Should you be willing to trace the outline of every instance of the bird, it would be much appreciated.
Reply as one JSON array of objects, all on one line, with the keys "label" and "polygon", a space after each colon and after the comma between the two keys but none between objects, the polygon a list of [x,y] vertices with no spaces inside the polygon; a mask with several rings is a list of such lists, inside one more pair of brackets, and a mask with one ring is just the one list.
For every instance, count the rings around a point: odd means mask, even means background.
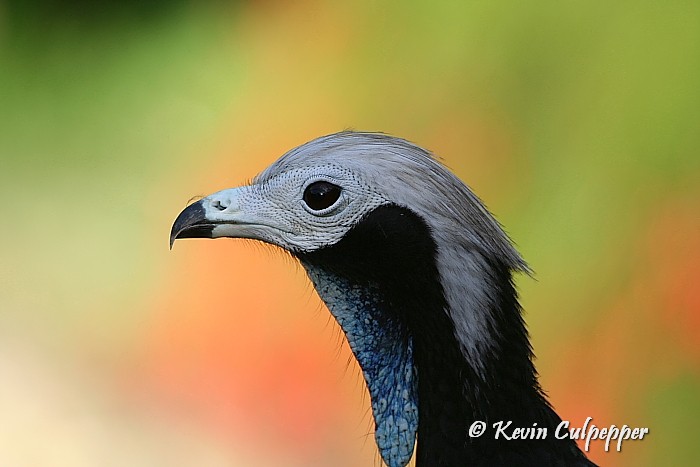
[{"label": "bird", "polygon": [[[246,238],[283,248],[300,262],[318,294],[343,331],[362,372],[371,401],[375,440],[383,462],[390,467],[405,466],[415,455],[416,466],[595,466],[568,435],[556,431],[562,420],[549,403],[539,383],[533,353],[514,282],[514,274],[531,272],[500,224],[473,191],[430,152],[409,141],[383,133],[346,130],[314,139],[289,151],[245,185],[219,191],[190,204],[176,218],[170,232],[170,248],[177,238]],[[509,430],[496,430],[497,422],[546,434],[542,439],[505,437]]]}]

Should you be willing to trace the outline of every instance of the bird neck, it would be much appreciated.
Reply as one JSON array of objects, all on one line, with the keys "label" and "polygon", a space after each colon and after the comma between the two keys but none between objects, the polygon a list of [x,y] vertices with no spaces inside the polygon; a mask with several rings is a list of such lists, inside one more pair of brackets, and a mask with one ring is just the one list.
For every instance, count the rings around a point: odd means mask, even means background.
[{"label": "bird neck", "polygon": [[[568,440],[564,443],[554,439],[554,431],[561,421],[545,399],[538,382],[529,341],[509,268],[502,263],[485,261],[485,267],[489,268],[488,275],[497,279],[481,285],[492,289],[487,293],[492,299],[482,304],[482,308],[465,311],[479,314],[489,328],[488,345],[469,353],[454,324],[454,309],[435,292],[429,299],[434,305],[431,310],[418,296],[406,301],[404,310],[411,310],[410,302],[419,304],[410,313],[414,350],[414,361],[418,372],[419,418],[417,465],[547,465],[546,457],[556,453],[557,458],[567,458],[576,451]],[[545,428],[549,433],[549,440],[507,440],[502,436],[497,440],[494,424],[501,421],[513,423],[507,433],[511,433],[513,428]],[[487,431],[479,436],[470,436],[469,428],[482,422]]]},{"label": "bird neck", "polygon": [[[438,250],[430,229],[420,217],[406,208],[390,205],[377,208],[358,224],[337,244],[317,251],[298,255],[320,295],[340,324],[361,367],[370,393],[376,426],[375,437],[384,461],[391,467],[405,465],[410,458],[416,433],[418,441],[417,462],[418,466],[483,464],[488,465],[548,465],[547,456],[565,460],[578,451],[570,440],[555,440],[553,433],[560,419],[546,401],[538,384],[527,333],[508,266],[477,251],[462,251],[465,261],[478,261],[477,275],[461,279],[490,299],[464,302],[479,305],[473,309],[458,309],[458,304],[449,304],[438,265]],[[549,429],[548,440],[514,440],[494,439],[493,423],[512,420],[513,427],[530,428],[534,426]],[[479,338],[474,346],[457,323],[461,318],[470,319],[471,327],[480,330]],[[480,437],[469,437],[469,429],[473,422],[486,422],[487,432]]]}]

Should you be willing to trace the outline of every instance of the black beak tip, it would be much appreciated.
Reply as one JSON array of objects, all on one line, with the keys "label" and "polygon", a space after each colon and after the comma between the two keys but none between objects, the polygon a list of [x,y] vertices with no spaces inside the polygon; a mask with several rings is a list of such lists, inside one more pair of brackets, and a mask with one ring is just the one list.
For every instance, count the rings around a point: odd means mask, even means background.
[{"label": "black beak tip", "polygon": [[206,214],[201,201],[199,201],[190,205],[181,212],[173,223],[170,234],[169,246],[171,250],[175,240],[182,238],[212,238],[212,232],[214,225],[210,221],[206,219]]}]

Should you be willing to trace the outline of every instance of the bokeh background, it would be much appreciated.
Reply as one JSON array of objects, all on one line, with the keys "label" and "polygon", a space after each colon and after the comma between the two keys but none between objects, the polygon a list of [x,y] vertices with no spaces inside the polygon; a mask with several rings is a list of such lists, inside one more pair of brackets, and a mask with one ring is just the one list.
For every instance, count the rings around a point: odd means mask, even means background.
[{"label": "bokeh background", "polygon": [[647,440],[625,442],[622,452],[606,452],[595,442],[590,457],[608,466],[699,465],[697,439],[700,391],[700,3],[696,1],[442,2],[123,1],[3,0],[0,9],[0,466],[360,466],[381,464],[373,443],[371,416],[361,377],[341,334],[297,265],[279,252],[244,241],[183,241],[168,251],[169,225],[190,198],[243,183],[287,150],[314,137],[347,128],[378,130],[402,136],[434,151],[483,198],[506,227],[536,274],[517,278],[544,385],[561,416],[579,425],[590,415],[596,423],[650,427]]}]

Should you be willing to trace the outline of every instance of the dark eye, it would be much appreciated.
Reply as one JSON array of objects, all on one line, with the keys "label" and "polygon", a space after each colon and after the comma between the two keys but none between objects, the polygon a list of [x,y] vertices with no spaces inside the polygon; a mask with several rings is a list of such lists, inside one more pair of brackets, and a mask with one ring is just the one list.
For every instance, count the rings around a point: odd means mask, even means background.
[{"label": "dark eye", "polygon": [[315,211],[319,211],[327,208],[333,205],[338,199],[342,190],[339,186],[333,184],[325,181],[319,181],[312,183],[305,189],[303,198],[308,207]]}]

